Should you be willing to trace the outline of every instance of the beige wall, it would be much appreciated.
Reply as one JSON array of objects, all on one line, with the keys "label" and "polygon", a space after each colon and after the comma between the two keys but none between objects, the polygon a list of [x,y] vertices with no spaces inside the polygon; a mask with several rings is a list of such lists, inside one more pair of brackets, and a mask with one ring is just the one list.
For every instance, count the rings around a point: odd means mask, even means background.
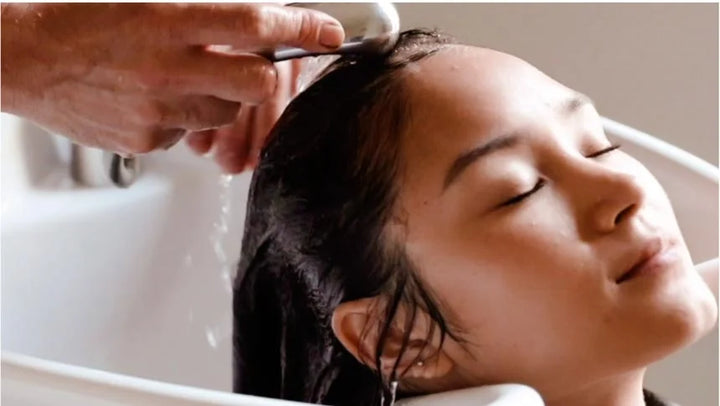
[{"label": "beige wall", "polygon": [[403,28],[420,27],[439,28],[452,34],[465,43],[487,46],[510,53],[525,59],[561,82],[590,96],[597,104],[601,114],[662,138],[714,164],[718,164],[718,4],[431,4],[397,4]]}]

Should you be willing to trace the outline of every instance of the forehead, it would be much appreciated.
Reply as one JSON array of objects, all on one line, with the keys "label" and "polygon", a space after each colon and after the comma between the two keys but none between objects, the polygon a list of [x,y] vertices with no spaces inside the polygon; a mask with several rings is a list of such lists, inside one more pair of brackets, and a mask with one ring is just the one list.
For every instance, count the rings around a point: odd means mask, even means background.
[{"label": "forehead", "polygon": [[452,46],[418,62],[406,71],[405,78],[413,112],[410,127],[412,133],[426,133],[430,130],[448,132],[472,127],[474,133],[490,133],[497,129],[517,126],[524,121],[537,119],[539,113],[551,113],[551,109],[563,100],[567,99],[573,92],[526,62],[513,56],[489,49],[466,46]]},{"label": "forehead", "polygon": [[576,92],[562,85],[521,59],[494,50],[464,46],[455,46],[443,50],[408,67],[404,72],[404,87],[408,93],[410,112],[402,139],[401,152],[403,171],[400,199],[405,209],[413,209],[426,199],[441,194],[445,177],[453,162],[463,153],[482,144],[492,138],[509,133],[520,133],[529,139],[549,141],[548,137],[561,137],[554,131],[546,131],[567,118],[558,107],[567,104],[568,99],[575,96]]}]

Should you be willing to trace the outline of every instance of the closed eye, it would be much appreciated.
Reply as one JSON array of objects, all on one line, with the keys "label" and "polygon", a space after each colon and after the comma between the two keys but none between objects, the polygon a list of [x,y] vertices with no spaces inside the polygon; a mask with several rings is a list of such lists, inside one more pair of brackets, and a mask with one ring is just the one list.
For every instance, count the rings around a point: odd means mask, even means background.
[{"label": "closed eye", "polygon": [[[519,203],[543,187],[546,183],[545,179],[540,178],[536,183],[531,190],[528,191],[513,197],[502,203],[499,207],[511,206],[515,204]],[[615,144],[596,152],[586,155],[586,158],[594,158],[603,155],[612,151],[620,148],[622,146],[619,144]]]},{"label": "closed eye", "polygon": [[534,193],[540,189],[544,186],[546,182],[544,179],[540,178],[531,190],[518,195],[502,203],[500,207],[510,206],[516,204],[520,202]]},{"label": "closed eye", "polygon": [[617,149],[622,145],[619,144],[614,144],[610,146],[601,150],[590,154],[585,156],[587,158],[594,158],[599,156],[610,152]]}]

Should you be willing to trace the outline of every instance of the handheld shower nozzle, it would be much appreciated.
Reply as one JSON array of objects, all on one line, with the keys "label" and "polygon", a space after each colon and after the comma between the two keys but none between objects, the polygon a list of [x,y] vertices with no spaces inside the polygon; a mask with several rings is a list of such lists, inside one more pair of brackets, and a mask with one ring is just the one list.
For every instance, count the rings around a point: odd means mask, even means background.
[{"label": "handheld shower nozzle", "polygon": [[398,40],[400,26],[398,13],[391,2],[375,2],[373,3],[292,3],[287,6],[307,8],[325,12],[340,21],[345,31],[345,39],[343,43],[338,49],[323,53],[311,52],[298,48],[283,47],[270,50],[265,50],[259,53],[272,61],[278,61],[309,56],[332,54],[374,53],[381,54],[392,49]]}]

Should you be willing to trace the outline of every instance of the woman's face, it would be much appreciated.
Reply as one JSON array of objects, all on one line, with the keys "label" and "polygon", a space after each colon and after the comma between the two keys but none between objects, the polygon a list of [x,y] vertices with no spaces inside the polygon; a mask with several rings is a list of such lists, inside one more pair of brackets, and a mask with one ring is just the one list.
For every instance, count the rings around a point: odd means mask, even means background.
[{"label": "woman's face", "polygon": [[[515,57],[485,49],[455,46],[417,63],[406,70],[412,110],[409,127],[402,143],[403,168],[397,209],[403,221],[407,251],[420,273],[469,343],[446,341],[441,351],[455,364],[452,372],[459,386],[512,381],[532,385],[549,400],[565,388],[639,369],[698,338],[715,323],[716,305],[713,296],[696,272],[667,197],[656,180],[640,163],[620,150],[611,150],[596,111],[590,101]],[[639,272],[629,270],[648,257],[653,257]]]}]

